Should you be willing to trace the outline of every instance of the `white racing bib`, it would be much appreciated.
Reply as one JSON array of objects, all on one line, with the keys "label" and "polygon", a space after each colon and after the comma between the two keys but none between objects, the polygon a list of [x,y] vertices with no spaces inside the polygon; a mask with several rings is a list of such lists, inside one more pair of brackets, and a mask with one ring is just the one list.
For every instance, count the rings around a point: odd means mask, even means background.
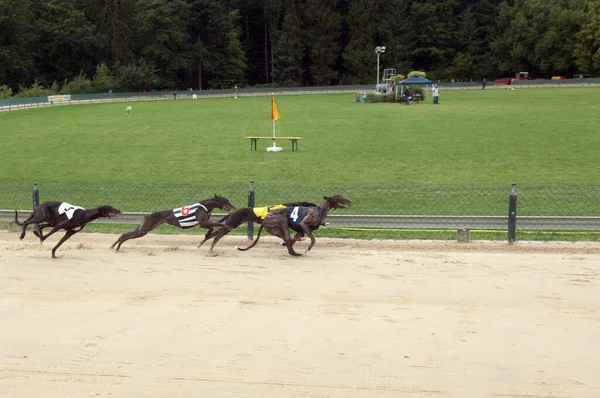
[{"label": "white racing bib", "polygon": [[199,203],[196,203],[188,206],[184,206],[180,208],[173,209],[173,215],[177,218],[179,223],[181,227],[191,227],[199,224],[196,218],[196,213],[198,209],[202,207],[203,209],[207,211],[205,207]]},{"label": "white racing bib", "polygon": [[84,208],[78,206],[74,206],[66,202],[62,202],[64,203],[61,203],[58,209],[59,216],[63,214],[66,215],[67,219],[72,219],[73,215],[76,210],[84,210]]}]

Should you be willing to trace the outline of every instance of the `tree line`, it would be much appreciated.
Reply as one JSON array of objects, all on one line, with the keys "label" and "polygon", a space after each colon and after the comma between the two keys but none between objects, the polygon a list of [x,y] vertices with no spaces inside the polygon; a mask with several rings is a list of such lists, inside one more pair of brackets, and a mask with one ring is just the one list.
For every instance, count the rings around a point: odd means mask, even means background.
[{"label": "tree line", "polygon": [[377,74],[375,46],[386,46],[386,52],[379,55],[381,68],[394,68],[402,75],[414,70],[426,72],[429,79],[475,79],[513,76],[516,71],[528,71],[531,76],[548,78],[554,75],[595,74],[600,71],[600,0],[228,0],[0,0],[0,86],[5,95],[34,88],[86,92],[101,92],[109,89],[127,91],[159,89],[214,89],[250,85],[302,86],[375,83]]}]

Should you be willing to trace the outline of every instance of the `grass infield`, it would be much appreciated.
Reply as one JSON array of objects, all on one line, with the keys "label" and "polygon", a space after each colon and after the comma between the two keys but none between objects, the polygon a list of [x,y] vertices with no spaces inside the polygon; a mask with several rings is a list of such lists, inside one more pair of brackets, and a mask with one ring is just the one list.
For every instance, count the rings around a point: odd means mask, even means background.
[{"label": "grass infield", "polygon": [[[508,90],[501,89],[441,91],[440,105],[434,106],[428,101],[413,105],[356,103],[354,94],[279,96],[275,97],[282,117],[276,123],[276,135],[281,136],[301,136],[300,152],[292,152],[289,141],[278,141],[283,151],[275,153],[266,151],[271,141],[259,141],[257,151],[250,151],[249,135],[270,136],[274,130],[270,115],[270,97],[223,98],[61,106],[0,113],[0,139],[2,143],[2,161],[0,165],[0,186],[31,186],[31,182],[70,184],[78,191],[80,185],[117,187],[144,186],[247,186],[249,181],[283,187],[359,187],[370,186],[454,189],[459,188],[502,188],[507,194],[511,183],[535,187],[584,187],[600,185],[600,137],[597,120],[600,101],[600,87],[584,88],[540,88]],[[402,238],[420,237],[453,239],[457,231],[364,230],[324,228],[319,235],[337,237]],[[519,232],[528,239],[598,239],[597,234]],[[414,198],[403,198],[389,190],[390,197],[380,199],[392,207],[406,210]],[[25,196],[1,201],[0,208],[23,208],[30,200],[28,187]],[[506,239],[504,231],[470,231],[473,239]],[[369,204],[355,192],[353,214],[370,214]],[[133,227],[90,225],[86,231],[123,232]],[[506,214],[506,198],[503,192],[495,208],[494,215]],[[119,203],[126,210],[157,210],[164,206],[149,204],[147,209]],[[487,208],[480,211],[469,207],[469,214],[490,213]],[[189,199],[176,197],[172,205],[184,204]],[[443,214],[446,203],[438,203],[435,210]],[[246,192],[241,192],[235,203],[242,205]],[[171,233],[173,228],[161,227],[156,232]],[[66,192],[65,197],[76,198],[78,192]],[[131,114],[126,118],[125,107],[132,106]],[[270,202],[269,194],[262,201]],[[88,207],[93,204],[76,202]],[[546,214],[547,204],[540,214]]]},{"label": "grass infield", "polygon": [[[245,184],[253,180],[288,186],[389,186],[468,187],[508,186],[513,182],[531,186],[578,186],[597,185],[600,181],[600,135],[598,131],[600,88],[547,88],[539,89],[442,91],[438,107],[427,102],[414,105],[355,103],[353,94],[276,96],[281,118],[275,123],[278,136],[302,136],[299,152],[292,152],[289,141],[277,142],[284,150],[278,153],[266,152],[269,141],[259,141],[257,151],[251,151],[247,135],[271,135],[270,97],[242,97],[236,100],[230,98],[61,106],[0,113],[0,135],[3,159],[0,163],[0,183],[47,182],[129,185],[162,185]],[[127,104],[133,108],[129,117],[125,117]]]}]

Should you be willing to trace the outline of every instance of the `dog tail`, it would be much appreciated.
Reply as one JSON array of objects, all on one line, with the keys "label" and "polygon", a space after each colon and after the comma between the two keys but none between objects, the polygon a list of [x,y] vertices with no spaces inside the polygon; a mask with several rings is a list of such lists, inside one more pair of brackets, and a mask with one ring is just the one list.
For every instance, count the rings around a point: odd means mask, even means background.
[{"label": "dog tail", "polygon": [[18,221],[18,212],[19,211],[15,210],[15,222],[18,226],[22,226],[24,224]]},{"label": "dog tail", "polygon": [[258,231],[257,236],[253,243],[249,246],[245,248],[235,247],[239,250],[242,251],[246,251],[250,249],[256,245],[260,237],[263,227],[263,225],[261,224]]}]

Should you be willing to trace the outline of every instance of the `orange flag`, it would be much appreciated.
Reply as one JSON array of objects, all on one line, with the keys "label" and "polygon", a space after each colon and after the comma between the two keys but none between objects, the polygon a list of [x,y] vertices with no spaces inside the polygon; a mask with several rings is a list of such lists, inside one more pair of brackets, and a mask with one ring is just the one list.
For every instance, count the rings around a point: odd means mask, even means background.
[{"label": "orange flag", "polygon": [[278,120],[281,116],[273,95],[272,94],[271,105],[272,110],[271,113],[271,120]]}]

